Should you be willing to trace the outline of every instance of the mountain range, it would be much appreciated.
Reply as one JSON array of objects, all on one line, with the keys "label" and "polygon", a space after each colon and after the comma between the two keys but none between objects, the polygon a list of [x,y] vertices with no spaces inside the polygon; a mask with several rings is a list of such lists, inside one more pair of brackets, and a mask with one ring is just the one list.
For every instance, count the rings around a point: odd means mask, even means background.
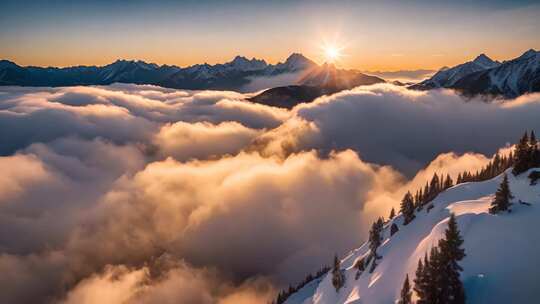
[{"label": "mountain range", "polygon": [[473,60],[450,68],[444,68],[440,70],[430,78],[409,87],[410,89],[426,90],[440,88],[446,88],[453,89],[466,96],[471,97],[476,96],[514,98],[526,93],[540,91],[540,52],[530,49],[517,58],[501,62],[495,61],[484,54],[480,55]]},{"label": "mountain range", "polygon": [[183,68],[177,66],[161,65],[139,61],[118,60],[111,64],[103,66],[79,66],[62,68],[50,67],[22,67],[10,61],[4,60],[0,61],[0,85],[40,86],[108,85],[114,83],[149,84],[178,89],[203,90],[207,89],[218,90],[240,90],[256,78],[265,78],[269,79],[285,75],[294,75],[289,85],[282,87],[275,87],[249,99],[251,101],[280,107],[291,108],[298,103],[311,101],[321,95],[333,93],[358,86],[384,82],[381,78],[364,74],[354,70],[339,69],[331,64],[318,65],[313,61],[298,53],[293,53],[283,62],[275,64],[269,64],[263,60],[236,56],[232,61],[222,64],[198,64]]},{"label": "mountain range", "polygon": [[[293,75],[284,86],[272,87],[247,100],[278,107],[291,108],[302,102],[309,102],[322,95],[331,94],[358,86],[386,82],[382,78],[365,74],[355,70],[341,69],[327,63],[320,65],[298,53],[293,53],[283,62],[272,64],[260,59],[237,56],[230,62],[212,65],[204,63],[182,68],[174,65],[159,65],[142,61],[133,61],[119,60],[106,66],[78,66],[62,68],[48,67],[20,66],[8,60],[0,60],[0,85],[39,86],[109,85],[115,83],[151,84],[169,88],[197,90],[229,90],[240,91],[255,79],[269,79],[286,75]],[[475,96],[513,98],[526,93],[540,91],[540,52],[531,49],[515,59],[501,62],[493,60],[483,53],[473,60],[450,68],[444,67],[428,79],[412,85],[399,82],[393,82],[398,85],[408,85],[409,89],[426,90],[442,88],[453,89],[467,97]]]},{"label": "mountain range", "polygon": [[116,82],[123,83],[149,84],[172,88],[201,90],[203,89],[236,90],[248,83],[252,77],[269,77],[289,73],[296,73],[318,65],[314,62],[300,54],[294,53],[283,62],[272,65],[267,63],[263,60],[238,56],[231,61],[223,64],[199,64],[183,68],[172,65],[160,65],[138,61],[118,60],[111,64],[103,66],[78,66],[62,68],[50,67],[36,67],[32,66],[22,67],[13,62],[6,60],[0,60],[0,85],[37,86],[62,86],[85,85],[108,85]]}]

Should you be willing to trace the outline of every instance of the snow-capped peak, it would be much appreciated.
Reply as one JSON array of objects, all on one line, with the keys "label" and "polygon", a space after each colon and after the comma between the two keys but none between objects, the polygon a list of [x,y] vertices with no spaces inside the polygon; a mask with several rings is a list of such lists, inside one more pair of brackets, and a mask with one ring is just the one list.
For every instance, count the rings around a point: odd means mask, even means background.
[{"label": "snow-capped peak", "polygon": [[17,67],[18,65],[11,61],[7,60],[0,60],[0,68],[13,67]]},{"label": "snow-capped peak", "polygon": [[243,56],[236,56],[232,61],[226,64],[224,64],[231,68],[243,71],[250,71],[261,70],[267,67],[267,63],[263,60],[253,58],[250,60],[247,58]]},{"label": "snow-capped peak", "polygon": [[540,52],[535,51],[534,49],[530,49],[524,53],[519,57],[516,59],[528,59],[538,55]]},{"label": "snow-capped peak", "polygon": [[483,67],[484,68],[491,68],[496,66],[500,64],[499,63],[495,61],[494,61],[486,55],[482,53],[473,60],[474,63],[479,65]]},{"label": "snow-capped peak", "polygon": [[286,60],[284,64],[285,65],[290,69],[293,70],[299,70],[304,69],[315,64],[314,62],[307,58],[303,55],[299,53],[292,53]]},{"label": "snow-capped peak", "polygon": [[494,61],[485,54],[481,54],[473,60],[450,68],[443,68],[440,70],[433,76],[429,79],[422,82],[416,87],[425,88],[430,88],[451,87],[456,84],[459,80],[468,75],[480,71],[494,68],[501,65],[499,61]]}]

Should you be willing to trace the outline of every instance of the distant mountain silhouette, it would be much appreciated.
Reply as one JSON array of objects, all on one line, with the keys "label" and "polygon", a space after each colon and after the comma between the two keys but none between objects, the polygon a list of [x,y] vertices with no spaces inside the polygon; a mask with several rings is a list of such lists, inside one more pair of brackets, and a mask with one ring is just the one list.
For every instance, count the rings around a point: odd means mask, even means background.
[{"label": "distant mountain silhouette", "polygon": [[232,61],[222,64],[211,65],[207,64],[199,64],[184,68],[166,65],[161,66],[141,61],[132,61],[120,60],[105,66],[79,66],[63,68],[49,67],[22,67],[10,61],[0,60],[0,85],[37,86],[107,85],[117,82],[124,83],[149,84],[178,89],[204,89],[237,90],[249,82],[252,77],[269,77],[287,73],[296,73],[318,65],[301,54],[294,53],[284,62],[273,65],[267,64],[264,60],[254,59],[249,59],[239,56],[235,57]]},{"label": "distant mountain silhouette", "polygon": [[368,85],[385,82],[385,80],[377,77],[364,74],[354,70],[349,70],[337,69],[334,65],[328,64],[324,64],[320,66],[314,66],[305,73],[299,80],[297,85],[279,87],[268,89],[256,96],[249,98],[250,101],[268,105],[286,108],[291,108],[300,103],[310,102],[321,96],[335,93],[344,90],[353,88],[362,85]]},{"label": "distant mountain silhouette", "polygon": [[331,92],[326,92],[321,87],[304,85],[290,85],[292,86],[287,86],[272,88],[264,91],[256,96],[249,98],[250,101],[271,106],[290,109],[298,104],[303,103],[310,102],[323,95],[333,93]]}]

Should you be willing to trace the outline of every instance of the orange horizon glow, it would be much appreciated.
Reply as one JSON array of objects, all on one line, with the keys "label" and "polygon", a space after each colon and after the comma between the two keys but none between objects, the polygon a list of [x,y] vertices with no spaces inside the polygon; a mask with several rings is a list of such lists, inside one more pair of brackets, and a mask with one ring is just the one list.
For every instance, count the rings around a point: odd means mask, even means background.
[{"label": "orange horizon glow", "polygon": [[360,52],[356,55],[350,51],[344,56],[342,48],[333,48],[320,50],[303,52],[295,50],[283,54],[262,56],[254,54],[232,53],[225,55],[211,54],[206,57],[189,54],[185,56],[153,56],[149,54],[139,56],[114,54],[97,56],[63,56],[59,58],[51,58],[43,56],[35,57],[2,53],[1,59],[10,60],[22,66],[59,67],[82,66],[103,66],[120,59],[129,60],[139,60],[160,65],[176,65],[182,67],[205,63],[212,64],[218,64],[228,62],[238,55],[250,58],[264,59],[268,64],[274,64],[285,61],[288,56],[293,53],[300,53],[319,64],[339,62],[338,67],[366,71],[378,71],[382,72],[425,69],[437,70],[444,66],[453,66],[474,59],[477,55],[484,53],[494,60],[502,61],[512,59],[519,56],[524,52],[533,47],[513,50],[508,52],[492,52],[479,50],[475,52],[470,51],[462,54],[432,54],[425,52],[413,54],[389,54],[383,55],[370,53],[366,51]]},{"label": "orange horizon glow", "polygon": [[5,6],[0,2],[0,24],[2,31],[0,38],[0,59],[7,59],[24,66],[49,66],[106,65],[118,59],[135,60],[184,67],[202,63],[214,64],[227,62],[238,55],[263,59],[272,64],[284,61],[292,52],[300,53],[320,64],[329,60],[328,54],[321,51],[321,42],[340,48],[339,67],[364,71],[390,71],[427,69],[434,70],[468,61],[483,53],[496,60],[505,60],[517,57],[530,48],[540,49],[538,34],[540,5],[499,4],[489,8],[484,5],[447,3],[443,6],[426,3],[409,4],[376,2],[369,3],[283,2],[238,2],[207,5],[201,2],[173,3],[157,6],[149,4],[124,4],[117,7],[106,4],[73,4],[80,7],[77,11],[46,5],[37,7]]}]

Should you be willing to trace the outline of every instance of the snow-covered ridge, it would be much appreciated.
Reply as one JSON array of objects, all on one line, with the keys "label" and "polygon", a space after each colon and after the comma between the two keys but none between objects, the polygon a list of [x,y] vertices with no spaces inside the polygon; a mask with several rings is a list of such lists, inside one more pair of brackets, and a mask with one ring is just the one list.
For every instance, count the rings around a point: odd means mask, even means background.
[{"label": "snow-covered ridge", "polygon": [[456,66],[451,68],[444,68],[439,71],[430,78],[420,83],[419,85],[428,88],[434,88],[449,87],[455,84],[459,80],[469,74],[479,71],[496,67],[500,65],[500,62],[494,61],[485,54],[481,54],[473,60]]},{"label": "snow-covered ridge", "polygon": [[517,58],[499,63],[482,54],[472,61],[450,68],[442,69],[429,79],[410,87],[413,89],[420,89],[449,88],[454,89],[468,96],[482,95],[487,96],[500,96],[508,98],[514,98],[523,94],[540,91],[540,52],[530,49]]},{"label": "snow-covered ridge", "polygon": [[[366,270],[355,280],[357,270],[354,266],[357,260],[368,255],[369,251],[367,242],[351,252],[340,262],[346,277],[345,286],[337,292],[331,281],[331,274],[327,274],[319,283],[309,284],[288,299],[285,303],[289,304],[394,303],[397,299],[406,274],[413,280],[418,261],[443,236],[450,214],[455,214],[464,242],[466,256],[460,263],[464,270],[461,275],[466,291],[467,303],[535,303],[538,291],[540,270],[540,185],[531,186],[528,177],[532,169],[517,176],[507,170],[511,190],[515,198],[511,213],[490,214],[488,210],[494,194],[502,180],[502,175],[483,182],[462,183],[440,193],[433,201],[434,208],[427,212],[425,208],[417,214],[415,220],[403,227],[401,214],[386,223],[383,232],[383,242],[377,251],[382,257],[373,273]],[[390,238],[390,226],[395,222],[400,230]],[[518,204],[519,200],[530,203],[532,205]]]}]

